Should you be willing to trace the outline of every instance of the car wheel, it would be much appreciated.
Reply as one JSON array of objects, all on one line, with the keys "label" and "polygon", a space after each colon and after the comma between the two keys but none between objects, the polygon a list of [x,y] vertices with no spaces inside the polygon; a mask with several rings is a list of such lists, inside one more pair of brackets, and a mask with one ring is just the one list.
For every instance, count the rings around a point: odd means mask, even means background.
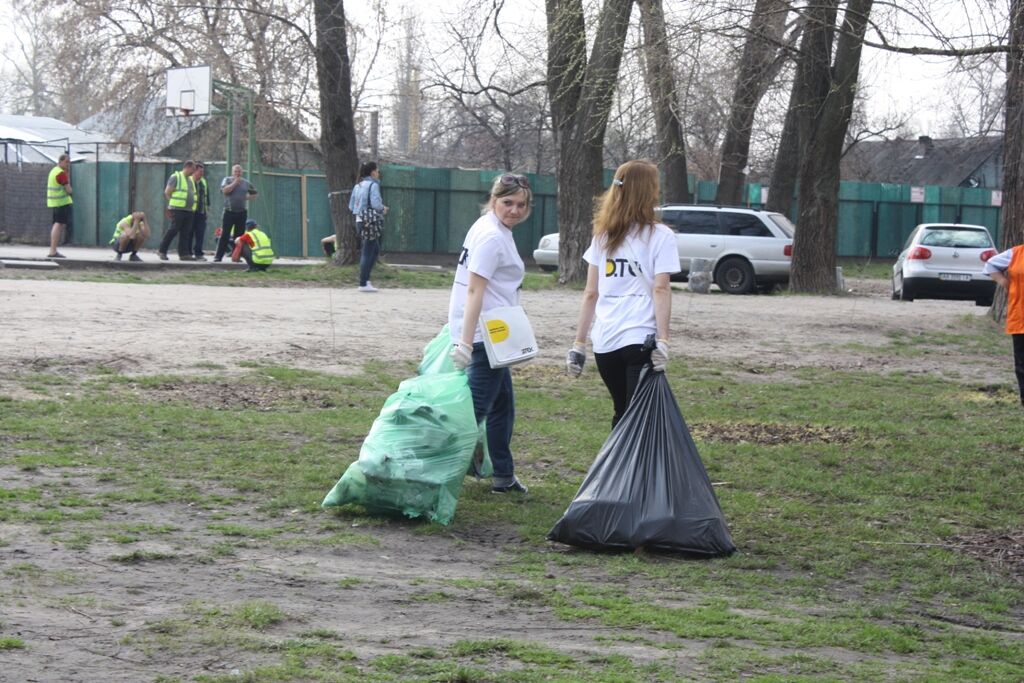
[{"label": "car wheel", "polygon": [[557,270],[557,266],[547,265],[540,265],[539,267],[541,271],[548,272],[553,272]]},{"label": "car wheel", "polygon": [[900,300],[903,301],[912,302],[914,299],[914,293],[912,289],[908,285],[904,279],[900,293]]},{"label": "car wheel", "polygon": [[894,277],[891,281],[891,300],[899,300],[901,292],[896,289],[896,283]]},{"label": "car wheel", "polygon": [[986,299],[976,299],[975,302],[976,306],[985,307],[991,307],[993,303],[993,299],[990,298]]},{"label": "car wheel", "polygon": [[719,265],[716,274],[716,284],[724,291],[731,294],[747,294],[754,290],[755,283],[754,273],[750,264],[745,259],[733,257],[725,260]]}]

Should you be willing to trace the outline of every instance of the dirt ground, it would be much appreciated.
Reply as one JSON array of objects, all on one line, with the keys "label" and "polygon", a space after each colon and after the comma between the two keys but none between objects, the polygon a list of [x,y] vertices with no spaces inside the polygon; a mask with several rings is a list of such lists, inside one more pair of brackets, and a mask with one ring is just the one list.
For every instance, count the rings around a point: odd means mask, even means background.
[{"label": "dirt ground", "polygon": [[[0,370],[20,369],[42,361],[91,366],[99,363],[126,373],[191,373],[204,363],[227,364],[240,357],[339,374],[354,372],[366,359],[413,361],[447,320],[447,290],[386,289],[371,295],[351,289],[268,288],[256,290],[241,288],[176,285],[147,286],[35,280],[0,280],[0,343],[4,350]],[[891,302],[887,283],[875,280],[848,280],[848,297],[696,295],[679,285],[674,299],[672,357],[724,361],[749,372],[807,367],[847,368],[944,374],[953,378],[967,376],[978,382],[1012,382],[1010,363],[996,367],[975,367],[952,346],[939,354],[869,359],[857,349],[890,344],[895,333],[909,339],[953,329],[966,317],[984,318],[988,310],[966,302],[935,301]],[[522,294],[541,347],[540,363],[561,363],[574,332],[579,300],[577,292],[543,291]]]},{"label": "dirt ground", "polygon": [[[0,650],[0,679],[6,681],[123,682],[246,671],[259,664],[258,655],[197,644],[177,651],[142,647],[127,637],[145,631],[146,625],[179,617],[181,604],[269,599],[304,619],[290,627],[296,634],[316,626],[346,634],[348,647],[361,658],[427,647],[442,648],[460,639],[508,637],[536,641],[578,656],[619,653],[637,662],[669,660],[685,676],[700,644],[671,650],[655,647],[659,634],[633,642],[595,640],[613,629],[561,621],[541,606],[508,605],[507,598],[483,589],[460,588],[457,600],[421,600],[445,578],[490,579],[500,577],[518,542],[513,533],[490,529],[423,537],[399,524],[380,531],[377,543],[318,546],[316,524],[307,522],[310,539],[291,550],[268,550],[259,543],[214,563],[177,561],[212,545],[217,539],[206,527],[215,512],[221,523],[261,524],[252,509],[211,510],[141,504],[116,507],[109,513],[180,530],[162,541],[159,535],[139,550],[176,560],[114,563],[125,548],[97,541],[78,551],[25,527],[0,523],[0,615],[0,635],[18,636],[31,645],[24,650]],[[374,295],[335,289],[260,289],[167,285],[129,285],[37,280],[0,280],[0,377],[19,376],[39,368],[73,374],[95,371],[97,364],[128,373],[202,373],[204,362],[226,365],[239,358],[341,374],[355,372],[366,359],[412,362],[446,320],[447,291],[385,289]],[[1010,356],[998,367],[943,344],[927,355],[888,354],[884,359],[858,351],[892,343],[894,333],[908,340],[962,326],[964,317],[984,317],[988,311],[963,302],[890,302],[886,283],[852,280],[844,297],[694,295],[681,286],[674,298],[672,363],[710,359],[749,375],[807,367],[938,374],[972,382],[1013,383]],[[539,363],[560,364],[573,336],[579,293],[548,291],[523,294],[542,349]],[[0,477],[7,486],[45,486],[48,479],[95,493],[105,485],[83,470],[20,471],[0,452]],[[32,564],[58,572],[11,584],[12,568]],[[0,396],[14,394],[14,384],[0,380]],[[362,576],[366,582],[344,589],[343,581]]]}]

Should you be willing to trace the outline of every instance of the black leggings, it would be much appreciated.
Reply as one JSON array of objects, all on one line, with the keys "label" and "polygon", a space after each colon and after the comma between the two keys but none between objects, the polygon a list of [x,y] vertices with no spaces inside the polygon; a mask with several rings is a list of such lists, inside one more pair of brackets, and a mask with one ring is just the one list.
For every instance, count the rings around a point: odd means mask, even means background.
[{"label": "black leggings", "polygon": [[651,349],[645,350],[641,344],[627,346],[607,353],[594,353],[595,360],[599,373],[611,396],[614,404],[613,429],[625,412],[636,389],[643,366],[649,362]]},{"label": "black leggings", "polygon": [[1014,367],[1018,385],[1021,402],[1024,404],[1024,334],[1013,334],[1012,337],[1014,357]]}]

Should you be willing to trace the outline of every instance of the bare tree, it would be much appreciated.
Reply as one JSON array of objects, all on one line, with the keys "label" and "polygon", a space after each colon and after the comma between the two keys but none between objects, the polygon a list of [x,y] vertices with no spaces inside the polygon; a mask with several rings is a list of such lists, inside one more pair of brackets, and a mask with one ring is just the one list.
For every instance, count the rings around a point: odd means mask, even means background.
[{"label": "bare tree", "polygon": [[[439,105],[443,107],[434,118],[435,129],[430,136],[437,152],[460,163],[502,167],[509,170],[539,168],[548,139],[547,106],[544,97],[544,73],[537,68],[543,59],[532,44],[523,49],[516,44],[518,36],[503,28],[501,19],[504,3],[474,3],[453,19],[446,22],[440,50],[438,36],[434,36],[424,91],[439,97]],[[446,144],[451,147],[446,151],[441,148]]]},{"label": "bare tree", "polygon": [[943,135],[950,137],[977,137],[1003,133],[1003,125],[1005,121],[1006,76],[1005,63],[996,55],[983,55],[964,59],[956,68],[957,78],[948,79],[945,89],[948,104],[947,119],[943,128]]},{"label": "bare tree", "polygon": [[800,95],[796,102],[800,149],[798,230],[795,236],[791,288],[799,292],[830,292],[835,290],[835,259],[838,211],[840,158],[853,107],[862,46],[873,0],[850,0],[845,9],[837,43],[833,46],[839,0],[825,0],[808,8],[795,86]]},{"label": "bare tree", "polygon": [[[1007,59],[1004,154],[1003,199],[1001,217],[1001,248],[1006,249],[1024,242],[1024,0],[1010,0],[1010,23]],[[991,312],[993,319],[1001,323],[1005,322],[1007,314],[1007,298],[1004,288],[997,288]]]},{"label": "bare tree", "polygon": [[58,56],[52,48],[52,40],[56,30],[56,22],[51,12],[35,12],[26,2],[13,2],[9,28],[12,51],[4,53],[0,58],[6,67],[0,90],[7,105],[13,113],[62,118],[54,76],[58,69]]},{"label": "bare tree", "polygon": [[353,217],[347,207],[348,193],[358,179],[358,165],[351,93],[352,84],[346,32],[344,5],[342,0],[313,0],[317,41],[316,45],[317,71],[321,108],[321,143],[324,155],[331,214],[336,236],[335,263],[346,264],[356,262],[357,244]]},{"label": "bare tree", "polygon": [[790,5],[789,0],[757,0],[751,18],[748,34],[739,63],[729,118],[721,153],[722,162],[715,202],[721,204],[741,204],[743,199],[742,194],[747,174],[750,143],[755,114],[759,103],[785,61],[783,38]]},{"label": "bare tree", "polygon": [[677,98],[673,66],[670,54],[664,14],[661,0],[637,0],[640,11],[644,37],[645,77],[652,102],[655,123],[658,154],[656,160],[664,176],[663,195],[667,201],[690,202],[684,128],[680,116],[680,108]]},{"label": "bare tree", "polygon": [[560,281],[565,282],[580,281],[585,275],[582,256],[589,241],[594,198],[603,190],[603,147],[608,118],[632,8],[632,0],[605,0],[600,12],[592,50],[588,60],[583,0],[546,0],[548,51],[548,84],[558,155],[557,177],[560,244]]}]

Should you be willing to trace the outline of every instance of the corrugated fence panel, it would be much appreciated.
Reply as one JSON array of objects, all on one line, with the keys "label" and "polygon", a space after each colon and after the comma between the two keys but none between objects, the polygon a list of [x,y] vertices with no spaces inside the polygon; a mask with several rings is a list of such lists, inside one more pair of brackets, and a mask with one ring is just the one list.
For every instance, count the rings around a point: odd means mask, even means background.
[{"label": "corrugated fence panel", "polygon": [[97,163],[78,163],[73,165],[71,173],[72,194],[72,244],[95,245],[105,243],[100,241],[101,233],[97,228],[99,203],[97,194],[99,169]]},{"label": "corrugated fence panel", "polygon": [[[984,224],[999,239],[1000,207],[992,204],[992,190],[977,188],[949,188],[841,182],[836,240],[838,256],[890,256],[897,252],[916,223],[936,221]],[[392,253],[458,253],[467,230],[479,216],[492,182],[502,171],[422,168],[396,165],[382,166],[382,195],[390,210],[385,225],[384,249]],[[319,239],[332,233],[325,177],[321,171],[290,171],[266,169],[249,178],[261,192],[248,210],[273,236],[275,252],[285,256],[320,255]],[[77,163],[73,168],[74,204],[74,244],[107,245],[116,222],[129,212],[129,172],[126,162]],[[529,257],[542,235],[559,231],[554,176],[528,174],[534,200],[530,217],[513,231],[521,255]],[[166,229],[164,187],[171,173],[179,168],[178,164],[136,163],[134,207],[147,213],[153,233],[146,246],[155,249]],[[213,232],[220,224],[224,205],[220,184],[226,173],[223,163],[207,164],[206,176],[211,192],[206,248],[213,249]],[[717,184],[708,180],[694,182],[697,203],[713,203]],[[751,206],[758,206],[760,185],[751,183],[746,191]],[[604,169],[605,187],[612,181],[613,170]]]},{"label": "corrugated fence panel", "polygon": [[414,218],[415,212],[417,181],[416,168],[411,166],[386,165],[381,168],[382,194],[384,203],[389,209],[385,219],[385,234],[383,243],[389,252],[403,252],[416,251],[418,225]]},{"label": "corrugated fence panel", "polygon": [[307,228],[306,247],[306,256],[317,256],[322,255],[321,239],[335,233],[330,214],[330,205],[327,199],[327,184],[326,177],[322,175],[306,175],[306,224]]},{"label": "corrugated fence panel", "polygon": [[263,183],[268,186],[271,197],[263,197],[263,188],[258,187],[261,197],[253,201],[250,210],[250,215],[254,215],[264,231],[270,236],[275,253],[286,256],[297,256],[303,254],[302,207],[302,176],[296,175],[263,173]]},{"label": "corrugated fence panel", "polygon": [[878,194],[877,186],[840,182],[840,198],[836,231],[836,255],[844,257],[866,257],[871,255],[874,240],[873,233],[875,226],[875,210]]}]

